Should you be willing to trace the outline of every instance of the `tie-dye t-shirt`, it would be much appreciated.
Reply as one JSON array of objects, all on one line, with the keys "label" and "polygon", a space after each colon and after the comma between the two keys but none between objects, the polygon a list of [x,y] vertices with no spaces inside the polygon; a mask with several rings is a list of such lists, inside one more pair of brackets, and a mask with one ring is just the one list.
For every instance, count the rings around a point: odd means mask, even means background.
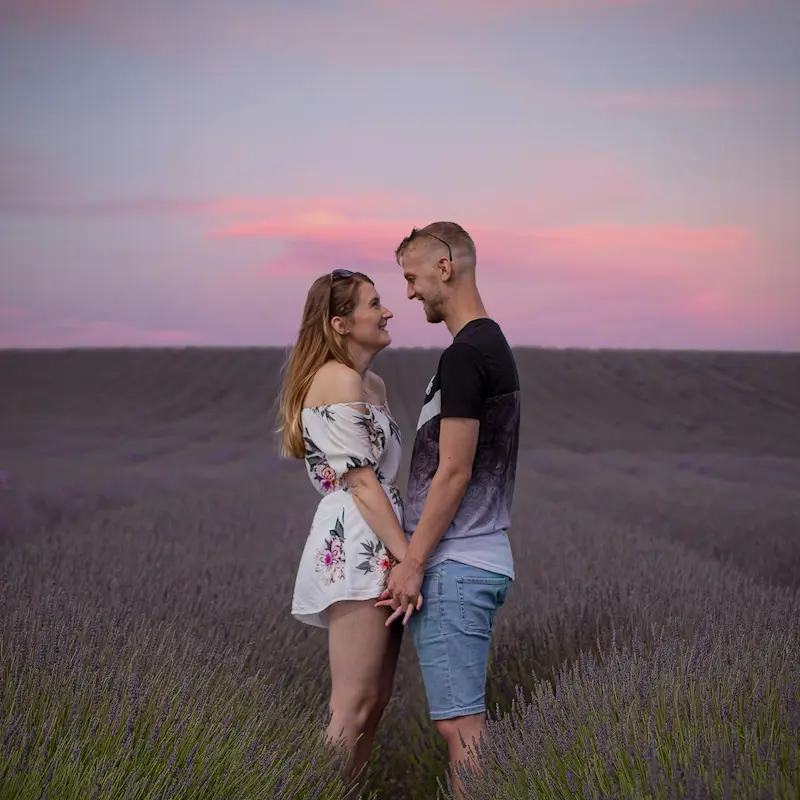
[{"label": "tie-dye t-shirt", "polygon": [[456,336],[452,344],[442,353],[436,373],[428,384],[418,423],[411,459],[405,520],[406,533],[413,533],[420,519],[431,482],[439,463],[439,435],[441,418],[472,418],[481,421],[470,483],[454,517],[427,563],[428,568],[449,559],[492,571],[514,578],[513,559],[507,534],[513,498],[519,442],[520,410],[519,378],[513,353],[498,324],[491,319],[481,318],[468,323]]}]

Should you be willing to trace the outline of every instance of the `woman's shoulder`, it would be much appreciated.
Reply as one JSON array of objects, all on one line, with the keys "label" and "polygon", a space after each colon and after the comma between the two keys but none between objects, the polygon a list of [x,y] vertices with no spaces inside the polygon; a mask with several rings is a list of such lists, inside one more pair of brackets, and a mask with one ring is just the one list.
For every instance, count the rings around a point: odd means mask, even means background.
[{"label": "woman's shoulder", "polygon": [[353,403],[364,402],[365,398],[364,383],[357,371],[346,365],[338,362],[329,361],[319,369],[313,380],[304,404],[307,407],[311,407],[344,403]]}]

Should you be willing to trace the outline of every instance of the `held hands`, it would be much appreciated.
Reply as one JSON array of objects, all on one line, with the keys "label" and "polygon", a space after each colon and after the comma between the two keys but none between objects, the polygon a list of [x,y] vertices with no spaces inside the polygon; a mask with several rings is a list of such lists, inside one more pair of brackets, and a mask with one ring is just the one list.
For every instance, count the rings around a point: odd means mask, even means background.
[{"label": "held hands", "polygon": [[403,625],[407,624],[413,612],[421,610],[423,602],[423,598],[420,592],[423,580],[423,570],[421,566],[410,561],[404,560],[395,565],[390,572],[386,590],[379,597],[376,607],[390,607],[394,610],[385,623],[388,628],[399,617],[404,616]]}]

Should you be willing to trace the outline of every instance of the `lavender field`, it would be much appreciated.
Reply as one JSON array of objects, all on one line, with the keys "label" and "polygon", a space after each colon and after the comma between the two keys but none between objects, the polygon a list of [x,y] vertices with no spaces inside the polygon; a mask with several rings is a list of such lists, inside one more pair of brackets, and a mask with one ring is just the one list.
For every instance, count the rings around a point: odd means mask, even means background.
[{"label": "lavender field", "polygon": [[[272,414],[282,350],[167,350],[0,352],[0,799],[116,798],[447,798],[445,751],[429,723],[410,637],[406,637],[396,687],[364,785],[349,792],[338,776],[336,758],[319,746],[328,689],[325,632],[302,626],[288,616],[294,574],[317,498],[301,464],[276,458]],[[483,755],[486,773],[468,781],[473,798],[799,798],[800,781],[800,355],[532,350],[517,351],[523,384],[522,447],[512,530],[518,578],[498,619],[490,668],[491,744]],[[397,349],[377,361],[406,444],[406,466],[419,404],[439,354],[434,351]]]}]

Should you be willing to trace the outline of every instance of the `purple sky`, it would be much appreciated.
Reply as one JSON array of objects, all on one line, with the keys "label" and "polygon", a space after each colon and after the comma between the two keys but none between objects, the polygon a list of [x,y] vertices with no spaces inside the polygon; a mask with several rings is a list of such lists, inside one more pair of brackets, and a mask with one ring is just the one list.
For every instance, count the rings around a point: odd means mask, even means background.
[{"label": "purple sky", "polygon": [[394,345],[444,345],[448,330],[426,324],[420,304],[409,301],[392,250],[412,226],[440,219],[457,220],[473,234],[478,247],[479,283],[490,314],[500,322],[513,344],[800,350],[800,2],[789,0],[312,0],[195,0],[0,0],[0,347],[287,344],[294,340],[306,292],[313,278],[338,266],[367,270],[394,316]]}]

